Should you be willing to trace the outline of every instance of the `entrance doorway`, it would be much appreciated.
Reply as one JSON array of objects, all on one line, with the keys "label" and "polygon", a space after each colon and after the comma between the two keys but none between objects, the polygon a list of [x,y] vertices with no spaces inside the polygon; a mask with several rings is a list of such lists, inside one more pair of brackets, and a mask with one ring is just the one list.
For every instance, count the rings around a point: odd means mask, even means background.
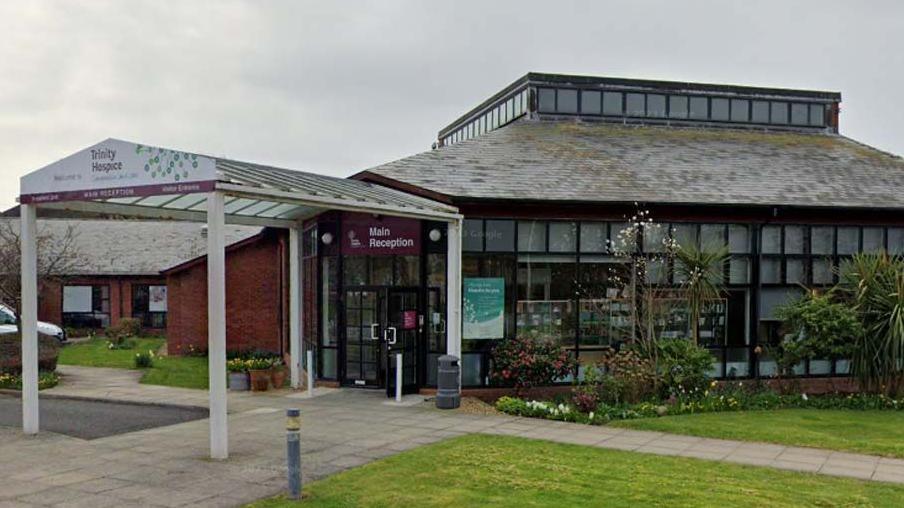
[{"label": "entrance doorway", "polygon": [[397,354],[402,354],[402,393],[413,393],[418,390],[417,375],[420,338],[424,327],[424,319],[420,311],[419,288],[398,287],[364,286],[346,290],[345,297],[345,313],[346,331],[344,339],[345,366],[342,384],[350,386],[385,388],[388,396],[395,395]]}]

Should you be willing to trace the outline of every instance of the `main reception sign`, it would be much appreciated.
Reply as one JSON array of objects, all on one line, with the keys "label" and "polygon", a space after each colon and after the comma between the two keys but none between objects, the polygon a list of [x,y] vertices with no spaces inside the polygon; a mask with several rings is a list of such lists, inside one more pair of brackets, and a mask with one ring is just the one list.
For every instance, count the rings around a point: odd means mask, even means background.
[{"label": "main reception sign", "polygon": [[20,202],[29,203],[135,197],[166,194],[184,194],[213,191],[216,178],[216,165],[214,159],[194,154],[144,145],[113,139],[108,139],[22,177],[20,187]]},{"label": "main reception sign", "polygon": [[420,222],[413,219],[381,216],[377,217],[368,214],[354,213],[343,213],[342,218],[342,254],[347,255],[418,255],[420,251]]}]

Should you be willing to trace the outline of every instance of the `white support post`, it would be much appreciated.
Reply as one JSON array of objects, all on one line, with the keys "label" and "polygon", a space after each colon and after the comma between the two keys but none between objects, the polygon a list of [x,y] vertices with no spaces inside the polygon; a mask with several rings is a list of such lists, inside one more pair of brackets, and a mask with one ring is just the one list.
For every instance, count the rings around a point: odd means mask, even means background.
[{"label": "white support post", "polygon": [[396,366],[395,389],[395,402],[402,402],[403,367],[403,353],[396,353]]},{"label": "white support post", "polygon": [[461,328],[462,324],[461,315],[461,246],[462,220],[458,219],[448,224],[447,245],[447,354],[457,356],[461,361]]},{"label": "white support post", "polygon": [[224,195],[216,191],[208,194],[207,208],[208,302],[208,335],[210,455],[212,459],[228,459],[227,399],[226,384],[226,322],[225,318],[226,296],[225,278]]},{"label": "white support post", "polygon": [[300,374],[302,354],[301,339],[301,309],[302,277],[300,267],[300,260],[301,256],[299,240],[299,228],[289,228],[289,301],[290,355],[291,359],[290,370],[291,385],[293,389],[299,389],[301,384]]},{"label": "white support post", "polygon": [[20,320],[22,345],[21,350],[22,372],[22,422],[24,434],[37,434],[39,429],[38,367],[37,302],[37,258],[36,225],[36,209],[34,205],[24,204],[20,206],[21,224],[20,238],[21,256],[21,305]]}]

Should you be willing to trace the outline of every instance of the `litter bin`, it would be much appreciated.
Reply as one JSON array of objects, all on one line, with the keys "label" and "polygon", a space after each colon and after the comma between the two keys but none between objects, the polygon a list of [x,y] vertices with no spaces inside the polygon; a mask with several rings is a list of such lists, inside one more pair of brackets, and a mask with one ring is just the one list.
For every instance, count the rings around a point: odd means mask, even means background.
[{"label": "litter bin", "polygon": [[443,355],[438,358],[438,381],[436,401],[436,407],[442,409],[454,409],[460,407],[460,365],[458,357],[451,355]]}]

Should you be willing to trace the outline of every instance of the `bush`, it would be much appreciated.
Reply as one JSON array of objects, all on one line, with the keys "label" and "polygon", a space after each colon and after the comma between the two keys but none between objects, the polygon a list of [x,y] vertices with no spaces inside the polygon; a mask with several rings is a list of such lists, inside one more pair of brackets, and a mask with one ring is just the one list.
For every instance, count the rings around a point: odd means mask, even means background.
[{"label": "bush", "polygon": [[789,332],[772,352],[782,374],[791,376],[794,367],[805,360],[820,359],[827,359],[831,360],[849,358],[854,351],[854,345],[863,332],[856,310],[849,305],[833,301],[831,293],[820,294],[815,291],[809,291],[806,295],[779,308],[777,314]]},{"label": "bush", "polygon": [[623,403],[636,403],[649,399],[655,395],[658,382],[658,376],[652,362],[635,351],[630,349],[624,349],[617,352],[612,349],[604,351],[600,364],[605,370],[601,383],[602,387],[600,393],[603,401],[612,405],[619,405]]},{"label": "bush", "polygon": [[664,339],[657,342],[658,353],[659,372],[662,382],[660,392],[663,397],[678,396],[684,393],[702,393],[708,386],[710,381],[708,373],[712,368],[713,362],[713,356],[704,348],[684,339]]},{"label": "bush", "polygon": [[[17,333],[0,335],[0,373],[13,374],[19,374],[21,371],[21,336]],[[56,338],[38,333],[38,354],[39,370],[43,371],[52,372],[56,370],[60,346]]]},{"label": "bush", "polygon": [[110,326],[105,329],[105,334],[112,343],[119,343],[128,338],[136,337],[141,334],[141,324],[139,320],[134,318],[123,318],[115,325]]},{"label": "bush", "polygon": [[154,353],[150,350],[147,352],[140,352],[135,355],[134,364],[135,368],[144,369],[153,367]]},{"label": "bush", "polygon": [[492,368],[489,374],[493,380],[507,385],[512,384],[517,395],[521,395],[528,389],[535,386],[548,385],[573,373],[576,363],[565,349],[552,341],[540,339],[517,338],[502,341],[492,351]]}]

